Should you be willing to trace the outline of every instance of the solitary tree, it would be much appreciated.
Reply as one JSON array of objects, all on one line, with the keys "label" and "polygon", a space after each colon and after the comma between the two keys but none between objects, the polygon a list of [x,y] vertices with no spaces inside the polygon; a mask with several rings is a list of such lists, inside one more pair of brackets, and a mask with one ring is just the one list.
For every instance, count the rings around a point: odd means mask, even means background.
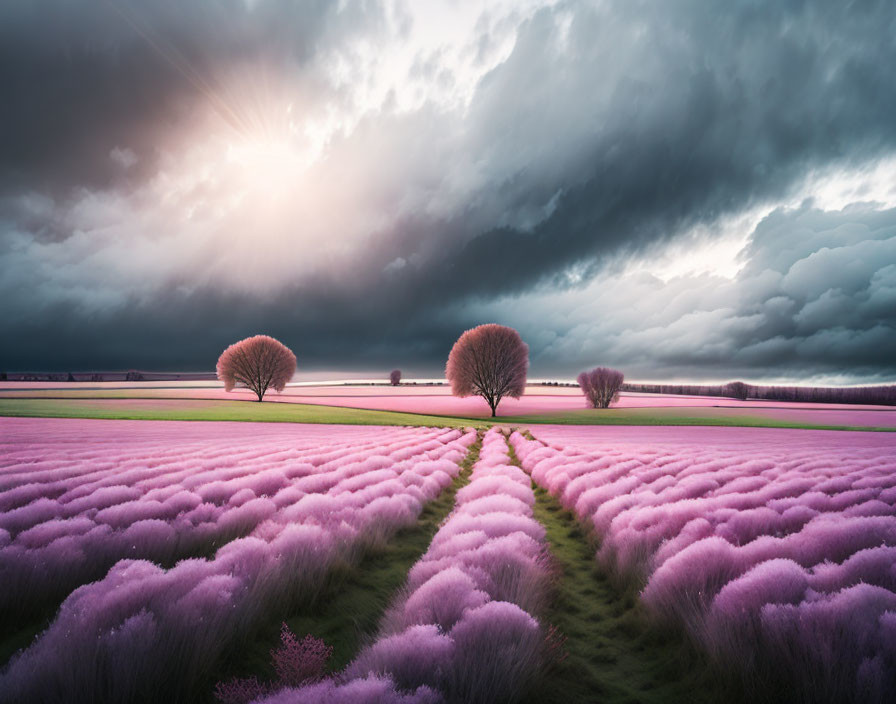
[{"label": "solitary tree", "polygon": [[237,383],[243,384],[255,393],[260,403],[269,387],[281,392],[296,370],[296,358],[291,350],[275,339],[265,335],[257,335],[237,342],[224,350],[217,363],[217,378],[224,382],[226,392],[231,391]]},{"label": "solitary tree", "polygon": [[750,391],[750,387],[745,382],[735,381],[727,384],[724,388],[727,395],[738,400],[746,400]]},{"label": "solitary tree", "polygon": [[589,371],[584,371],[576,378],[587,400],[592,408],[608,408],[611,403],[617,401],[624,378],[623,372],[603,367],[598,367]]},{"label": "solitary tree", "polygon": [[391,385],[396,386],[400,384],[402,374],[399,369],[394,369],[390,374],[390,381]]},{"label": "solitary tree", "polygon": [[489,405],[492,417],[496,416],[496,408],[504,396],[518,398],[524,393],[528,366],[528,347],[515,329],[495,324],[485,324],[464,332],[452,348],[446,367],[446,376],[452,388],[452,393],[459,397],[478,395],[483,397]]}]

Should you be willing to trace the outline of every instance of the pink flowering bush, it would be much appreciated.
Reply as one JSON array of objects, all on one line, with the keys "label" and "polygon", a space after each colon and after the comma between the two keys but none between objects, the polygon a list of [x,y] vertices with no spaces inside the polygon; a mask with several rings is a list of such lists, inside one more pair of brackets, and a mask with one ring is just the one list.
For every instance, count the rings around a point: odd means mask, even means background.
[{"label": "pink flowering bush", "polygon": [[527,472],[584,522],[591,525],[602,543],[596,559],[619,579],[643,583],[642,601],[656,620],[682,626],[724,663],[740,667],[751,682],[790,688],[804,701],[886,701],[896,686],[896,643],[892,628],[896,604],[896,443],[890,434],[742,429],[640,429],[623,438],[612,438],[596,429],[543,427],[534,442],[516,432],[510,439]]},{"label": "pink flowering bush", "polygon": [[[333,564],[356,561],[365,545],[389,538],[396,530],[415,521],[426,502],[436,497],[459,472],[458,462],[476,438],[475,432],[417,428],[374,428],[251,424],[0,419],[4,451],[0,456],[0,523],[3,531],[0,549],[1,602],[6,609],[36,608],[72,588],[47,629],[0,672],[0,689],[9,701],[59,701],[60,691],[68,702],[130,699],[135,687],[145,699],[173,701],[194,698],[195,688],[217,662],[271,612],[313,597]],[[289,684],[300,684],[323,655],[311,642],[286,642],[274,661]]]}]

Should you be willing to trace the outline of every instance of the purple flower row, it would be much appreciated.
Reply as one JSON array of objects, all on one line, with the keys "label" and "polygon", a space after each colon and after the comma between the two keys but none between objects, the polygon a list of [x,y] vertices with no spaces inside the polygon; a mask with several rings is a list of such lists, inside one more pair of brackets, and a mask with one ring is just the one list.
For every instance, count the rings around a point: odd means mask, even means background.
[{"label": "purple flower row", "polygon": [[[363,650],[335,681],[296,690],[287,690],[262,701],[266,704],[318,701],[309,693],[325,690],[334,701],[350,688],[358,688],[353,702],[453,701],[472,702],[515,701],[541,664],[545,633],[533,614],[543,605],[549,578],[543,528],[533,517],[534,496],[528,475],[510,463],[505,437],[495,428],[486,433],[479,459],[472,472],[469,484],[458,491],[455,509],[435,535],[425,555],[411,568],[405,588],[384,617],[377,640]],[[379,693],[379,688],[391,686],[388,696]]]},{"label": "purple flower row", "polygon": [[[316,436],[317,426],[295,427],[273,453],[300,451],[305,471],[282,471],[285,482],[270,499],[275,510],[263,512],[250,535],[227,542],[211,559],[187,558],[169,570],[145,560],[118,560],[102,580],[81,586],[67,597],[51,625],[31,646],[14,657],[0,676],[0,689],[12,701],[171,701],[189,700],[198,682],[209,676],[221,655],[274,613],[315,594],[333,563],[355,560],[360,547],[367,542],[386,539],[399,528],[415,521],[424,504],[449,484],[459,471],[458,461],[475,438],[475,432],[393,428],[370,435],[380,443],[375,447],[359,445],[349,438],[334,450]],[[249,472],[234,466],[208,476],[206,482],[190,485],[189,490],[242,477],[252,483],[253,474],[284,466],[271,459],[271,437],[252,442],[244,438],[240,444],[254,455]],[[161,478],[145,475],[140,486],[147,493],[178,473],[167,461]],[[229,489],[231,497],[246,489],[236,482]],[[116,451],[126,456],[125,442]],[[284,491],[290,498],[277,503]]]},{"label": "purple flower row", "polygon": [[706,429],[681,429],[673,443],[637,445],[607,442],[583,452],[572,445],[554,448],[514,433],[510,441],[532,477],[593,528],[602,541],[597,560],[621,578],[647,582],[641,598],[657,619],[682,625],[725,663],[740,666],[755,681],[795,683],[807,700],[884,701],[896,682],[896,444],[855,432],[850,443],[842,433],[815,434],[811,443],[792,442],[788,432],[750,452],[729,445],[711,446],[704,441]]},{"label": "purple flower row", "polygon": [[[204,442],[182,438],[180,427],[149,442],[106,440],[102,425],[75,445],[49,436],[35,442],[16,442],[0,470],[0,508],[0,582],[0,614],[20,613],[66,595],[76,586],[101,577],[118,559],[130,558],[172,564],[178,559],[213,553],[215,548],[249,533],[268,520],[276,523],[341,520],[337,509],[348,509],[345,492],[353,492],[354,505],[368,504],[373,498],[407,491],[396,477],[411,456],[453,466],[463,455],[462,448],[450,448],[444,443],[458,432],[417,429],[346,429],[337,435],[328,429],[286,433],[260,442],[239,438],[208,437]],[[418,476],[420,499],[427,500],[442,484]]]}]

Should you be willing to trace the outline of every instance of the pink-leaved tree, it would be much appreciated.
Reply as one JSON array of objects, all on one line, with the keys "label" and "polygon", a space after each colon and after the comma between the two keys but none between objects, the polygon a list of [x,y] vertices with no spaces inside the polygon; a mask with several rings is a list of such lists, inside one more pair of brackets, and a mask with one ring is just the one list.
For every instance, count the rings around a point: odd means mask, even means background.
[{"label": "pink-leaved tree", "polygon": [[610,404],[618,400],[619,393],[624,380],[623,372],[603,367],[598,367],[592,370],[580,373],[577,380],[587,400],[592,408],[608,408]]},{"label": "pink-leaved tree", "polygon": [[485,324],[464,332],[454,345],[450,353],[446,367],[446,375],[455,396],[464,397],[475,395],[482,396],[490,406],[492,418],[496,415],[497,407],[503,397],[519,398],[524,393],[528,366],[528,346],[522,340],[518,332],[512,328],[495,324]]},{"label": "pink-leaved tree", "polygon": [[260,403],[269,387],[280,393],[296,371],[296,357],[292,351],[274,338],[264,335],[257,335],[237,342],[225,349],[217,363],[217,378],[225,383],[225,391],[230,391],[238,384],[243,384],[254,392]]},{"label": "pink-leaved tree", "polygon": [[390,374],[390,384],[397,387],[400,383],[402,375],[401,370],[395,368]]}]

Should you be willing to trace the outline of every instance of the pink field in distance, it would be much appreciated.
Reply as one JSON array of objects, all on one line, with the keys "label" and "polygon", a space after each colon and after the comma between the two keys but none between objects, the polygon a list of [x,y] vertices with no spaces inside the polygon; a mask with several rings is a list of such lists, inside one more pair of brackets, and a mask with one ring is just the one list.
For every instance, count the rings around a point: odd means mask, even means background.
[{"label": "pink field in distance", "polygon": [[[746,401],[715,397],[623,393],[613,408],[695,409],[696,414],[706,414],[712,408],[721,416],[748,416],[788,422],[835,426],[896,427],[896,408],[889,406],[822,404],[754,400]],[[298,403],[362,409],[477,418],[491,415],[486,402],[479,397],[457,398],[452,396],[448,387],[403,385],[397,387],[336,385],[302,386],[289,386],[280,394],[271,392],[264,397],[266,402]],[[141,398],[151,398],[255,401],[254,395],[246,389],[235,389],[229,392],[205,382],[171,388],[172,382],[146,383],[126,386],[122,383],[94,384],[77,382],[64,385],[52,382],[7,382],[0,384],[0,398],[33,397],[52,397],[55,390],[65,391],[105,389],[130,392]],[[520,399],[503,399],[498,409],[498,416],[509,416],[574,412],[587,410],[584,397],[578,388],[530,386]]]}]

